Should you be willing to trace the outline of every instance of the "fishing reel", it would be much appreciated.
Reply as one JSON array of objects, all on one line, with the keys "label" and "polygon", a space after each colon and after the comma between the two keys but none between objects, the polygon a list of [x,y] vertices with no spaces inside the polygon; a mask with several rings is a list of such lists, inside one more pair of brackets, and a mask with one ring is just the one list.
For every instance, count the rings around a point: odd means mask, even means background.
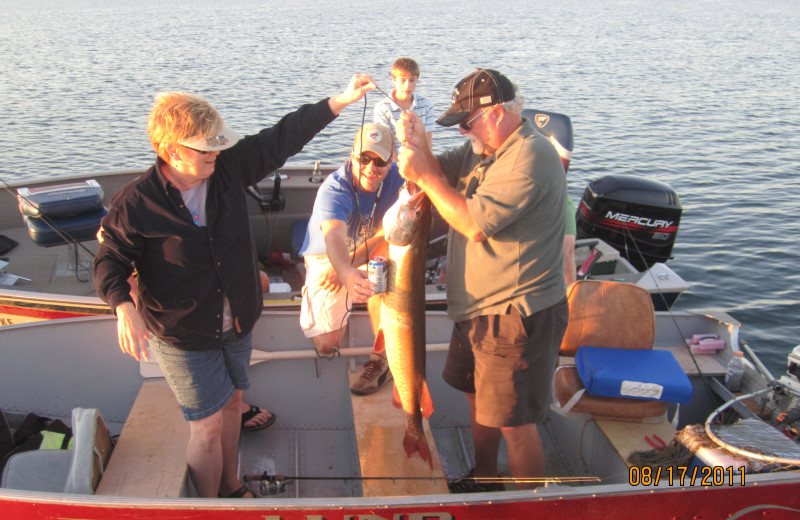
[{"label": "fishing reel", "polygon": [[286,476],[282,475],[269,475],[266,471],[260,475],[245,475],[244,478],[245,483],[252,481],[259,481],[259,495],[262,496],[275,495],[283,493],[288,480]]}]

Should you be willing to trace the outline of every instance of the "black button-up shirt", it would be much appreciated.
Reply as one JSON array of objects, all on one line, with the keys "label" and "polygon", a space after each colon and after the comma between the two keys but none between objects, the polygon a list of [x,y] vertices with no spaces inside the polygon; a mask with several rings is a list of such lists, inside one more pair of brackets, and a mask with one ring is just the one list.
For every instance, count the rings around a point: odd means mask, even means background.
[{"label": "black button-up shirt", "polygon": [[217,157],[214,173],[209,179],[206,207],[206,226],[195,225],[178,189],[163,176],[161,159],[143,175],[124,187],[111,198],[108,215],[102,221],[102,242],[94,260],[94,278],[98,294],[114,311],[120,303],[131,301],[128,279],[135,267],[137,272],[139,295],[137,306],[149,331],[176,348],[187,350],[211,350],[220,348],[222,328],[223,294],[228,298],[235,329],[240,334],[250,331],[261,313],[263,302],[256,254],[246,206],[245,189],[281,166],[336,117],[331,111],[327,99],[312,105],[305,105],[285,116],[274,126],[244,139]]}]

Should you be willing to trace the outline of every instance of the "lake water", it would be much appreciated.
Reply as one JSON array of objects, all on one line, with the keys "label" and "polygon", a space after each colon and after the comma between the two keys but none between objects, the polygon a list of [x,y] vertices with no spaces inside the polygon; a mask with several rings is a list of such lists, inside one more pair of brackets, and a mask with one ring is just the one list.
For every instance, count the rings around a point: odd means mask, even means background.
[{"label": "lake water", "polygon": [[[679,194],[684,210],[671,267],[692,285],[676,307],[689,310],[724,308],[743,323],[742,334],[776,375],[782,373],[787,352],[800,342],[800,254],[798,218],[800,130],[800,18],[795,0],[701,1],[590,0],[479,2],[472,0],[427,2],[263,0],[191,1],[30,0],[25,2],[0,0],[4,19],[0,37],[0,123],[3,127],[0,176],[4,181],[149,166],[154,158],[144,127],[154,94],[163,90],[188,90],[205,96],[220,110],[228,125],[243,133],[253,133],[298,105],[340,92],[354,72],[371,73],[384,90],[391,88],[389,69],[395,58],[406,55],[417,59],[422,71],[418,90],[436,103],[439,114],[447,107],[453,84],[476,67],[497,68],[519,84],[529,106],[569,114],[575,129],[575,147],[569,178],[571,196],[577,200],[588,182],[610,173],[638,174],[670,184]],[[363,102],[352,106],[292,161],[336,163],[345,158],[363,114]],[[436,150],[460,143],[457,130],[440,128],[433,135]],[[368,95],[367,118],[379,96]]]}]

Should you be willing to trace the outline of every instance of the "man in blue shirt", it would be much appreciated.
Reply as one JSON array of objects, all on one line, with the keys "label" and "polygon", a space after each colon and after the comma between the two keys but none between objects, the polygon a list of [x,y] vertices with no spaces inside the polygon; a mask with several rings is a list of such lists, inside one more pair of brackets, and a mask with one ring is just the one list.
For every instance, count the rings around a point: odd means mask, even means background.
[{"label": "man in blue shirt", "polygon": [[[394,161],[394,138],[390,128],[383,124],[370,123],[363,126],[357,133],[349,159],[320,186],[300,254],[304,257],[306,276],[301,305],[300,323],[306,337],[310,338],[321,356],[332,356],[346,334],[349,303],[363,303],[374,294],[373,287],[362,267],[384,247],[382,217],[394,203],[404,182]],[[373,353],[360,378],[351,389],[357,396],[374,392],[392,378],[385,357]]]}]

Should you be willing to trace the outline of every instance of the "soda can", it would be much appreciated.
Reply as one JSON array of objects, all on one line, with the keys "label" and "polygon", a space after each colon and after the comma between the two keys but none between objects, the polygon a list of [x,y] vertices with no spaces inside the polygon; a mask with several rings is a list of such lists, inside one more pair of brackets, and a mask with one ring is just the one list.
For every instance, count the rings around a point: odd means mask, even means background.
[{"label": "soda can", "polygon": [[376,294],[383,293],[387,290],[387,263],[385,257],[377,256],[368,261],[368,278],[374,285],[373,289]]}]

